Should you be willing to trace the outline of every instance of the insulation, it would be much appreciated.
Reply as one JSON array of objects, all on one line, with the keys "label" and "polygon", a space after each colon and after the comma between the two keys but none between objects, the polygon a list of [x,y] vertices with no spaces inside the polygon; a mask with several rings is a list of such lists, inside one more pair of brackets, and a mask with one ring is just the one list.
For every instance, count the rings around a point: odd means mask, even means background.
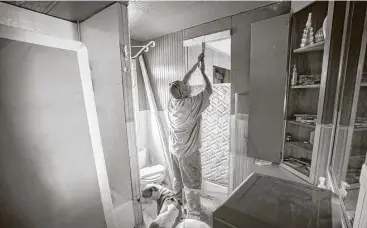
[{"label": "insulation", "polygon": [[[230,84],[213,84],[213,93],[210,99],[210,105],[202,116],[201,134],[202,142],[201,154],[202,164],[202,171],[203,179],[223,186],[228,186],[229,157],[230,145]],[[202,86],[196,86],[192,88],[192,94],[196,94],[204,89]]]}]

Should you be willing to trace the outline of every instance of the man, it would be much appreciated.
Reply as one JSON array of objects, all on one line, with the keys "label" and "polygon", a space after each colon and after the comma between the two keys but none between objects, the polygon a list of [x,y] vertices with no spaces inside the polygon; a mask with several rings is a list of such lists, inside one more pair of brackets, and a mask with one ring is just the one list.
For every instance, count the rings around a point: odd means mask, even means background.
[{"label": "man", "polygon": [[[184,77],[183,81],[176,81],[170,84],[169,90],[172,97],[169,103],[168,111],[168,115],[170,127],[170,147],[172,164],[174,176],[174,190],[179,198],[182,197],[182,189],[185,188],[185,194],[188,205],[188,215],[192,218],[197,218],[200,214],[200,191],[194,191],[201,189],[202,177],[201,168],[201,158],[199,150],[201,147],[200,133],[201,115],[210,103],[209,98],[212,93],[212,86],[205,72],[205,67],[203,63],[204,54],[200,54],[197,62],[192,68]],[[188,81],[200,64],[201,63],[200,69],[205,83],[205,90],[195,96],[190,96]]]}]

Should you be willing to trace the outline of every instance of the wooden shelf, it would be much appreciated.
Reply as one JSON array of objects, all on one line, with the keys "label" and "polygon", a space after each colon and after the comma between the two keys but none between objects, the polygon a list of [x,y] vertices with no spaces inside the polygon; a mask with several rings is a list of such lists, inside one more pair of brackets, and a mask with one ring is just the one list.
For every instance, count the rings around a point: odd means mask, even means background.
[{"label": "wooden shelf", "polygon": [[296,147],[299,147],[304,149],[310,152],[312,152],[313,148],[313,144],[301,142],[295,141],[288,141],[290,142],[286,142],[286,143]]},{"label": "wooden shelf", "polygon": [[283,167],[288,171],[297,176],[303,179],[307,180],[309,179],[310,171],[305,167],[307,166],[296,167],[292,167],[284,163],[281,163],[282,167]]},{"label": "wooden shelf", "polygon": [[358,132],[361,131],[367,131],[367,127],[354,127],[354,131]]},{"label": "wooden shelf", "polygon": [[346,190],[359,189],[360,187],[360,183],[354,183],[349,185],[351,186],[346,188],[348,189]]},{"label": "wooden shelf", "polygon": [[301,170],[294,169],[294,168],[287,165],[288,164],[281,163],[280,166],[289,172],[299,177],[300,178],[309,182],[311,182],[311,180],[309,176],[310,172],[310,171],[307,170],[307,171],[303,169]]},{"label": "wooden shelf", "polygon": [[309,89],[314,88],[316,88],[314,89],[319,88],[320,88],[320,84],[315,84],[313,85],[301,85],[291,86],[291,89],[304,89],[311,88]]},{"label": "wooden shelf", "polygon": [[301,48],[296,49],[292,52],[297,53],[305,53],[309,52],[320,51],[324,50],[324,46],[325,42],[323,40],[322,42],[316,43],[312,45],[311,45]]},{"label": "wooden shelf", "polygon": [[362,82],[361,85],[361,87],[367,87],[367,82]]},{"label": "wooden shelf", "polygon": [[292,120],[287,120],[288,123],[302,126],[311,128],[315,128],[315,125],[313,124],[303,123],[298,121]]}]

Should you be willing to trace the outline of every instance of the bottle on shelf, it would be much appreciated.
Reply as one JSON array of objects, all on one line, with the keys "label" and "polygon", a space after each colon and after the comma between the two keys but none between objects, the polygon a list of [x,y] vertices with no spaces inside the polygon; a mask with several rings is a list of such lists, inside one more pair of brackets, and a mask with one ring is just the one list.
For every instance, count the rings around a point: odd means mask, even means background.
[{"label": "bottle on shelf", "polygon": [[293,67],[292,75],[291,84],[293,86],[297,85],[298,76],[296,66],[295,64]]},{"label": "bottle on shelf", "polygon": [[346,182],[345,181],[341,181],[341,186],[339,190],[339,193],[342,199],[344,200],[347,196],[348,195],[347,188],[351,186]]},{"label": "bottle on shelf", "polygon": [[320,177],[319,179],[319,183],[318,187],[324,189],[328,189],[326,185],[325,184],[325,177]]},{"label": "bottle on shelf", "polygon": [[314,144],[315,131],[312,131],[310,134],[310,143],[313,144]]},{"label": "bottle on shelf", "polygon": [[307,46],[310,45],[314,44],[314,34],[312,26],[312,13],[309,13],[305,28],[304,28],[300,47],[302,48]]}]

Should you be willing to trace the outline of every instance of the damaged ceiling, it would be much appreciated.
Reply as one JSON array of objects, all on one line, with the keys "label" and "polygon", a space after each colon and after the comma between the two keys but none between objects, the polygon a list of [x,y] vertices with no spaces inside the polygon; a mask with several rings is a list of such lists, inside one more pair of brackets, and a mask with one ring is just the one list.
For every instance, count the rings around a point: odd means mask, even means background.
[{"label": "damaged ceiling", "polygon": [[110,5],[116,1],[7,1],[7,3],[21,7],[27,9],[62,19],[70,21],[82,21],[88,18],[98,12],[102,10]]},{"label": "damaged ceiling", "polygon": [[134,0],[129,2],[129,17],[131,38],[140,41],[145,41],[167,34],[178,31],[208,22],[243,12],[274,3],[274,1],[140,1]]},{"label": "damaged ceiling", "polygon": [[[129,18],[131,38],[138,41],[146,41],[160,36],[178,31],[215,20],[247,11],[260,7],[274,3],[274,1],[149,1],[133,0],[128,2]],[[70,21],[83,21],[112,4],[116,1],[7,1],[6,3],[14,5],[59,18]],[[126,5],[128,1],[119,1]]]}]

